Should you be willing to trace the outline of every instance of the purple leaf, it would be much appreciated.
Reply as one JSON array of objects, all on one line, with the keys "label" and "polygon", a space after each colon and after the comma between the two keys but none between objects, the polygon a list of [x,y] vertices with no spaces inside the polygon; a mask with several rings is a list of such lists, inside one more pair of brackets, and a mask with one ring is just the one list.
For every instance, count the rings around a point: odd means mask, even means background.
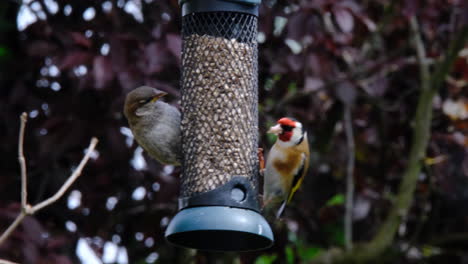
[{"label": "purple leaf", "polygon": [[381,78],[379,78],[374,81],[370,83],[366,86],[364,86],[364,88],[370,95],[375,96],[383,96],[387,89],[389,85],[387,78],[383,77]]},{"label": "purple leaf", "polygon": [[44,240],[42,235],[44,232],[44,230],[40,223],[32,216],[26,216],[23,221],[22,226],[24,233],[25,239],[37,245],[41,245]]},{"label": "purple leaf", "polygon": [[354,27],[354,19],[352,15],[347,9],[339,8],[335,8],[333,11],[334,16],[337,24],[344,33],[351,33]]},{"label": "purple leaf", "polygon": [[57,49],[56,45],[54,45],[50,42],[41,40],[36,40],[29,44],[26,49],[26,53],[30,56],[35,57],[43,57],[55,53]]},{"label": "purple leaf", "polygon": [[358,221],[363,219],[367,217],[370,211],[371,207],[371,201],[364,196],[360,195],[358,195],[356,199],[355,204],[353,210],[353,220]]},{"label": "purple leaf", "polygon": [[168,52],[165,46],[162,44],[158,42],[154,42],[145,47],[145,56],[147,60],[146,62],[146,66],[145,70],[146,74],[151,74],[158,73],[164,70],[164,66],[171,60],[168,57]]},{"label": "purple leaf", "polygon": [[310,16],[306,14],[302,13],[299,13],[299,14],[292,16],[289,20],[287,24],[287,30],[288,38],[290,38],[296,40],[300,40],[306,34],[310,32],[307,32],[305,26],[307,22],[307,20]]},{"label": "purple leaf", "polygon": [[354,14],[367,28],[370,32],[374,32],[377,28],[377,27],[374,21],[371,20],[367,15],[360,13],[354,13]]},{"label": "purple leaf", "polygon": [[339,84],[336,88],[336,93],[338,98],[345,104],[352,105],[354,102],[357,95],[356,89],[355,88],[352,84],[348,82],[346,82]]},{"label": "purple leaf", "polygon": [[89,64],[93,57],[93,54],[90,53],[85,51],[73,51],[68,53],[66,53],[68,54],[64,57],[59,65],[60,70],[64,70],[69,69],[79,65],[85,64]]},{"label": "purple leaf", "polygon": [[180,35],[168,33],[166,37],[166,45],[171,53],[173,55],[177,58],[179,63],[180,63],[181,57],[181,48],[182,44]]},{"label": "purple leaf", "polygon": [[96,89],[101,89],[106,87],[113,81],[114,77],[114,73],[113,71],[111,62],[109,58],[104,56],[98,56],[94,58],[93,66],[94,84],[94,85]]},{"label": "purple leaf", "polygon": [[310,91],[312,92],[320,89],[324,87],[324,83],[321,79],[312,77],[306,77],[304,88],[304,90],[309,92]]},{"label": "purple leaf", "polygon": [[126,71],[121,72],[117,75],[118,81],[119,79],[120,84],[124,89],[127,92],[137,87],[138,86],[143,84],[143,76],[141,76],[141,72],[133,68],[130,68]]},{"label": "purple leaf", "polygon": [[44,263],[53,263],[68,264],[72,264],[72,262],[69,257],[62,255],[58,255],[54,253],[52,254],[50,254]]},{"label": "purple leaf", "polygon": [[303,65],[303,57],[299,55],[289,55],[287,58],[287,62],[290,67],[293,70],[291,71],[297,72],[302,69]]},{"label": "purple leaf", "polygon": [[408,18],[414,16],[417,11],[419,8],[419,6],[418,1],[414,0],[406,0],[408,1],[404,1],[404,6],[402,10],[403,15],[407,17]]},{"label": "purple leaf", "polygon": [[90,48],[92,45],[91,40],[85,37],[84,34],[77,32],[70,32],[70,36],[75,44],[88,48]]}]

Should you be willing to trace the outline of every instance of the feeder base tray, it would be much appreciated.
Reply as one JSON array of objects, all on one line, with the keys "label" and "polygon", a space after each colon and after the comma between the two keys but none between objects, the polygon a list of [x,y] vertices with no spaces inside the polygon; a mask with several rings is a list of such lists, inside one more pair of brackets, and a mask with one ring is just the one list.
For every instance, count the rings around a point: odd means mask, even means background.
[{"label": "feeder base tray", "polygon": [[202,207],[195,207],[183,209],[173,218],[168,227],[165,234],[167,240],[174,245],[189,248],[208,251],[249,251],[265,249],[271,246],[274,240],[272,231],[269,225],[262,215],[252,210],[231,207],[219,206],[206,206]]}]

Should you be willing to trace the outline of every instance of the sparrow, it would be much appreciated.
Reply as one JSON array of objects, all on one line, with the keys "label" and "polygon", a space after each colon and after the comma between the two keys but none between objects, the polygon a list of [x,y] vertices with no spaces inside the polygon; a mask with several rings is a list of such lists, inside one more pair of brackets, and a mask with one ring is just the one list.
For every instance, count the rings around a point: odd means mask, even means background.
[{"label": "sparrow", "polygon": [[286,206],[291,200],[294,194],[300,186],[307,172],[309,166],[310,154],[307,133],[301,123],[294,118],[283,117],[277,121],[276,125],[271,127],[267,132],[277,135],[278,137],[268,154],[264,173],[263,200],[264,207],[272,208],[281,204],[275,216],[279,218],[283,212]]},{"label": "sparrow", "polygon": [[176,165],[180,165],[182,157],[181,146],[181,133],[180,129],[181,115],[177,108],[160,100],[160,99],[168,94],[152,87],[145,86],[141,86],[128,93],[125,100],[124,109],[124,114],[128,121],[131,130],[137,142],[151,157],[164,164]]}]

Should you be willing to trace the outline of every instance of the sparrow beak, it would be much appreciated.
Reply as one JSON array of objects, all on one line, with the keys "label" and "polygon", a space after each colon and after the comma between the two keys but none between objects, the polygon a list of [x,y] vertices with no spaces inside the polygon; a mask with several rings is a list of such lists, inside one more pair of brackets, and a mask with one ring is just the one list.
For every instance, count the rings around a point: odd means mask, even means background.
[{"label": "sparrow beak", "polygon": [[281,125],[277,124],[277,125],[271,127],[267,132],[268,133],[274,134],[277,135],[281,134],[283,132],[283,128],[282,130]]},{"label": "sparrow beak", "polygon": [[153,103],[160,99],[162,97],[168,94],[165,92],[161,92],[156,94],[155,94],[151,101]]}]

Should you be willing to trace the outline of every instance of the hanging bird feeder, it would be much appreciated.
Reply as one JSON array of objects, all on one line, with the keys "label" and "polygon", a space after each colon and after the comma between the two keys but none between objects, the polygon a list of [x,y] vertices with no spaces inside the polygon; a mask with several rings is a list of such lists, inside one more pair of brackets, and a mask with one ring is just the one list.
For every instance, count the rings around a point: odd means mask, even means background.
[{"label": "hanging bird feeder", "polygon": [[259,160],[257,154],[258,141],[257,48],[257,21],[259,0],[182,0],[182,35],[183,39],[181,93],[182,119],[181,123],[183,156],[181,194],[179,201],[180,212],[173,218],[166,231],[166,239],[175,245],[203,250],[226,251],[246,251],[263,249],[272,245],[273,239],[271,228],[259,212],[258,189]]}]

